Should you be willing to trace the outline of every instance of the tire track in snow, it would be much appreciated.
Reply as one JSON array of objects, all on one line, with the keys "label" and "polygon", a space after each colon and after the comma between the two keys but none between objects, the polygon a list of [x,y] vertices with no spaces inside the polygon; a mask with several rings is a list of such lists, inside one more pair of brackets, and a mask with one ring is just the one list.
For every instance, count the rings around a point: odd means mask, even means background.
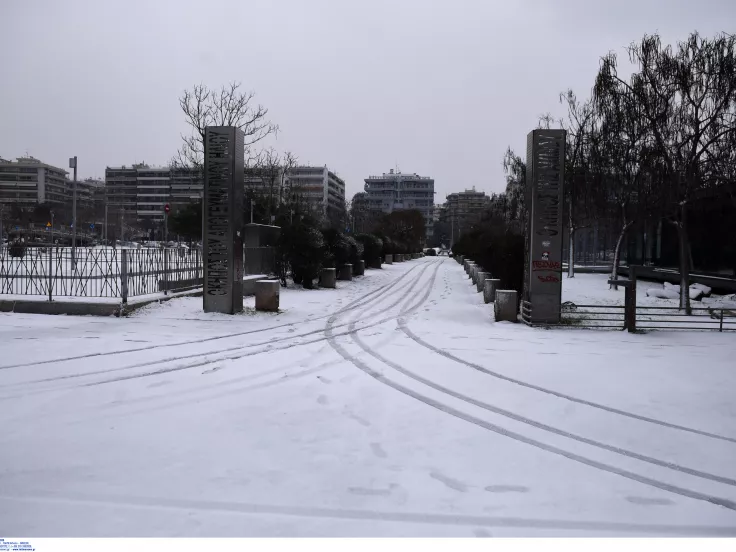
[{"label": "tire track in snow", "polygon": [[[291,326],[304,323],[299,321],[264,328],[251,330],[181,342],[158,344],[130,349],[98,352],[62,358],[0,366],[0,370],[33,366],[77,360],[96,357],[119,355],[163,348],[183,346],[242,336]],[[408,274],[419,266],[418,265],[411,268],[390,282],[356,299],[334,313],[321,316],[311,319],[310,322],[328,318],[337,313],[347,312],[361,306],[374,295],[391,288]]]},{"label": "tire track in snow", "polygon": [[490,412],[551,433],[617,454],[704,479],[736,487],[736,480],[687,467],[671,462],[661,460],[575,434],[571,432],[530,419],[513,412],[473,398],[467,395],[455,391],[421,376],[388,359],[372,349],[360,339],[357,331],[349,334],[352,340],[370,355],[402,374],[420,383],[452,397]]},{"label": "tire track in snow", "polygon": [[[258,351],[253,354],[259,354],[273,350],[279,350],[293,346],[308,345],[324,339],[310,340],[302,343],[290,344],[285,347],[268,347],[273,343],[293,341],[307,336],[324,333],[322,328],[304,333],[273,338],[266,341],[253,343],[210,351],[170,357],[123,366],[117,368],[98,370],[14,383],[2,385],[0,388],[17,387],[32,384],[45,383],[86,377],[164,364],[177,361],[198,358],[205,356],[245,350],[263,346],[267,347],[264,351]],[[193,364],[182,365],[174,368],[185,369],[199,367],[212,362],[235,359],[250,355],[228,356]],[[421,265],[417,265],[402,274],[387,286],[383,286],[371,293],[385,292],[397,285],[414,270]],[[360,300],[352,303],[338,312],[350,312],[372,301],[363,296]],[[381,301],[402,288],[382,297]],[[254,334],[266,330],[253,330]],[[380,323],[390,320],[385,318]],[[52,390],[60,389],[55,386]],[[384,312],[380,310],[377,314]],[[343,323],[343,327],[348,325]]]},{"label": "tire track in snow", "polygon": [[[374,379],[404,394],[450,415],[485,429],[585,465],[672,493],[720,506],[736,511],[736,502],[729,499],[702,493],[667,483],[598,461],[531,438],[463,412],[392,380],[385,375],[376,371],[363,361],[351,354],[341,345],[336,340],[332,332],[331,326],[337,317],[333,316],[326,324],[325,333],[331,346],[346,360]],[[428,298],[432,290],[431,285],[420,301],[401,315],[405,316],[420,307]]]},{"label": "tire track in snow", "polygon": [[399,317],[398,322],[399,328],[411,339],[418,344],[444,357],[469,367],[492,377],[512,383],[579,404],[638,420],[665,427],[699,435],[714,439],[736,443],[736,438],[729,437],[652,418],[573,396],[511,377],[488,369],[472,362],[464,360],[423,340],[411,331],[405,318]]},{"label": "tire track in snow", "polygon": [[[251,351],[241,354],[233,354],[175,366],[152,371],[139,373],[72,386],[53,387],[15,395],[2,397],[3,399],[16,398],[21,398],[31,394],[57,391],[83,387],[93,386],[161,375],[174,372],[207,366],[218,362],[229,361],[285,349],[317,343],[327,339],[324,335],[324,330],[320,329],[297,336],[290,336],[261,343],[221,350],[217,352],[200,353],[132,365],[106,370],[49,378],[55,380],[111,373],[181,360],[213,355],[232,350],[242,351],[253,347],[267,345],[263,350]],[[277,347],[269,346],[272,342],[290,340],[317,333],[322,334],[318,338],[294,344],[290,343]],[[363,325],[358,329],[366,329],[395,319],[397,316],[389,316],[372,323]],[[425,265],[415,279],[407,284],[411,290],[421,278],[424,273],[433,263],[424,263]],[[392,304],[370,315],[368,319],[375,317],[393,308],[397,303]],[[385,300],[395,293],[403,291],[404,285],[387,294],[382,296],[379,301]],[[351,312],[371,301],[363,301],[360,305],[356,305],[349,311],[344,309],[344,312]],[[394,285],[410,273],[412,268],[395,281]],[[348,327],[347,322],[338,327]],[[347,331],[337,335],[347,335]]]},{"label": "tire track in snow", "polygon": [[17,502],[73,504],[168,510],[191,512],[218,512],[248,515],[266,515],[381,522],[395,522],[453,526],[565,530],[624,532],[658,535],[728,537],[736,536],[736,528],[729,526],[715,526],[640,524],[620,522],[530,518],[468,515],[460,514],[405,512],[299,506],[292,506],[197,499],[127,495],[101,494],[91,495],[74,491],[63,493],[33,491],[21,496],[2,493],[0,499]]}]

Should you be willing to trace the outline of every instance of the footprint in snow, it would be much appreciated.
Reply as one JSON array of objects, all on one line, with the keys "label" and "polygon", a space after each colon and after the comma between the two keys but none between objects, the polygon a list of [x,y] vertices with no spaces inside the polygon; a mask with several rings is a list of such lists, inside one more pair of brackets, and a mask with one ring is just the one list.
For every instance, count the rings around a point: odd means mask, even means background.
[{"label": "footprint in snow", "polygon": [[506,493],[510,492],[525,493],[529,491],[528,487],[517,485],[493,485],[485,487],[485,491],[496,493]]},{"label": "footprint in snow", "polygon": [[653,498],[633,496],[629,496],[625,499],[633,504],[650,506],[654,506],[671,505],[675,503],[672,500],[664,498]]}]

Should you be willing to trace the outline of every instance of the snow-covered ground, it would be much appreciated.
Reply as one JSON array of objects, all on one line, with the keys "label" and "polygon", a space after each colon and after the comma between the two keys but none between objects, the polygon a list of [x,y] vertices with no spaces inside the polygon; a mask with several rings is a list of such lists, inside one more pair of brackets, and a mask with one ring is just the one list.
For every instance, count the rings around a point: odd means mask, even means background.
[{"label": "snow-covered ground", "polygon": [[[733,334],[656,332],[647,334],[539,329],[492,321],[492,312],[453,259],[429,257],[389,266],[331,290],[282,290],[280,314],[254,313],[251,298],[245,313],[233,317],[201,313],[201,299],[183,298],[146,308],[127,319],[0,314],[0,534],[38,536],[347,536],[736,535],[736,407],[734,403],[736,340]],[[566,299],[591,293],[566,285]]]}]

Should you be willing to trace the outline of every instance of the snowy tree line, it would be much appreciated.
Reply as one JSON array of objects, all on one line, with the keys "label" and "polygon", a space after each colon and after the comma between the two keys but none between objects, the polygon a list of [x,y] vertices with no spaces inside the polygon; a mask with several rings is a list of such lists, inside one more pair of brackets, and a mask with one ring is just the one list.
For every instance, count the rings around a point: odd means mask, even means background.
[{"label": "snowy tree line", "polygon": [[[626,234],[637,224],[662,221],[676,229],[681,286],[680,307],[690,310],[690,299],[688,293],[692,256],[690,240],[692,215],[704,200],[724,202],[736,210],[736,36],[723,33],[707,39],[693,32],[686,40],[674,46],[663,44],[658,35],[647,35],[624,50],[633,70],[629,77],[616,52],[603,56],[589,98],[579,99],[571,89],[559,97],[568,112],[559,120],[550,115],[540,116],[540,128],[562,127],[567,131],[564,218],[568,235],[569,277],[574,277],[574,239],[576,232],[595,224],[605,223],[618,229],[611,276],[616,277]],[[503,162],[507,183],[506,191],[494,197],[486,219],[502,220],[508,233],[524,233],[526,162],[509,148]],[[711,237],[726,248],[733,235],[715,235]]]}]

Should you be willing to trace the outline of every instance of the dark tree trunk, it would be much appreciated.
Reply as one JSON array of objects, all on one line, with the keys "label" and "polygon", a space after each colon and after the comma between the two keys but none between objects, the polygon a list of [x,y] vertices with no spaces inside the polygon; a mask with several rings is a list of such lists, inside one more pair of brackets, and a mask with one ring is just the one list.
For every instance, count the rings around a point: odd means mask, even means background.
[{"label": "dark tree trunk", "polygon": [[[620,262],[620,252],[622,243],[628,229],[633,224],[633,220],[627,223],[625,222],[622,228],[617,241],[615,249],[612,269],[611,276],[611,280],[615,281],[617,279]],[[614,290],[618,289],[617,284],[610,284],[610,289]]]},{"label": "dark tree trunk", "polygon": [[680,207],[680,220],[677,225],[679,242],[680,297],[680,309],[685,310],[688,315],[692,314],[689,293],[690,271],[690,261],[687,219],[687,204],[683,202]]}]

